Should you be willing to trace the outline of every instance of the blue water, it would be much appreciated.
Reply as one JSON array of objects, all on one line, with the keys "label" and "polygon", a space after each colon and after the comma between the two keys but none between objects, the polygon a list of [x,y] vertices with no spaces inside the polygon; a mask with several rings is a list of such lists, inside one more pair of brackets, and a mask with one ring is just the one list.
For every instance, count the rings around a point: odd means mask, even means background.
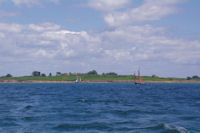
[{"label": "blue water", "polygon": [[154,84],[136,85],[129,83],[107,83],[93,84],[80,83],[76,84],[0,84],[0,133],[22,133],[26,132],[31,133],[56,133],[60,132],[85,133],[102,133],[106,132],[123,133],[200,133],[200,84]]}]

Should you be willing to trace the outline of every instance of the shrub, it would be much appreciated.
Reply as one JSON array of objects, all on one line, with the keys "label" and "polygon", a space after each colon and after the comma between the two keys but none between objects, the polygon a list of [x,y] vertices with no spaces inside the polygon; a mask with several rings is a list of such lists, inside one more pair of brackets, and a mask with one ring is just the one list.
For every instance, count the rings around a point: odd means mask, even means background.
[{"label": "shrub", "polygon": [[57,71],[56,76],[61,76],[61,72],[58,72]]},{"label": "shrub", "polygon": [[33,71],[32,74],[32,76],[40,76],[40,72],[38,71]]},{"label": "shrub", "polygon": [[154,74],[153,73],[152,78],[158,78],[158,76]]},{"label": "shrub", "polygon": [[118,74],[114,72],[110,72],[105,74],[106,75],[116,75],[117,77]]},{"label": "shrub", "polygon": [[8,74],[4,77],[12,77],[12,75],[10,74]]},{"label": "shrub", "polygon": [[97,71],[95,70],[91,70],[93,71],[90,71],[86,74],[91,75],[98,75]]},{"label": "shrub", "polygon": [[198,79],[200,78],[196,75],[191,77],[194,79]]},{"label": "shrub", "polygon": [[46,74],[42,73],[41,75],[42,77],[46,77]]}]

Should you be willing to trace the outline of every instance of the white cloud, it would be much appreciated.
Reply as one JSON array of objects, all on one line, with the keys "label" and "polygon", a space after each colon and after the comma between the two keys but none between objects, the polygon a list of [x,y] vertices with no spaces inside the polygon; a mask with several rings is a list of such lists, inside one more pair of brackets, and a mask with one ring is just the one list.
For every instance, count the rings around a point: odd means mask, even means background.
[{"label": "white cloud", "polygon": [[[134,61],[152,59],[166,59],[172,62],[181,63],[197,63],[200,59],[199,48],[200,43],[198,40],[192,41],[181,39],[173,39],[167,38],[164,34],[166,28],[160,27],[154,27],[149,25],[141,26],[136,26],[120,27],[110,31],[106,31],[99,34],[90,34],[84,31],[80,32],[75,32],[63,29],[58,25],[52,24],[52,29],[43,24],[38,25],[34,24],[25,25],[0,23],[0,32],[4,32],[0,36],[1,40],[6,42],[1,44],[6,46],[8,42],[10,46],[11,45],[15,45],[16,49],[14,50],[19,50],[17,53],[23,49],[27,49],[33,51],[30,53],[35,53],[34,56],[53,57],[62,56],[67,58],[76,57],[78,58],[80,56],[86,58],[90,58],[91,56],[100,58],[104,58],[105,55],[112,59],[120,62],[125,60]],[[189,55],[185,57],[181,55]],[[4,38],[10,38],[6,40]],[[16,42],[13,44],[11,43]]]},{"label": "white cloud", "polygon": [[52,2],[56,4],[57,4],[61,1],[59,0],[49,0]]},{"label": "white cloud", "polygon": [[93,1],[89,3],[91,7],[92,7],[96,9],[104,11],[109,11],[105,14],[104,15],[104,19],[107,24],[111,26],[119,26],[133,23],[134,22],[141,22],[158,20],[168,15],[176,13],[178,10],[176,6],[177,3],[184,2],[184,0],[145,0],[145,1],[141,6],[134,8],[130,9],[126,9],[126,11],[116,11],[114,10],[119,9],[127,5],[130,1],[114,1],[116,0],[111,1],[101,0],[96,0],[98,1]]},{"label": "white cloud", "polygon": [[[165,28],[161,27],[155,27],[148,25],[144,26],[137,26],[119,27],[112,31],[108,31],[101,34],[101,38],[103,38],[106,45],[110,46],[109,51],[105,52],[110,56],[114,58],[112,59],[119,59],[120,52],[121,54],[122,52],[121,57],[126,54],[127,59],[129,59],[129,61],[148,60],[166,60],[167,62],[171,62],[179,64],[181,63],[185,64],[189,63],[198,63],[200,59],[200,51],[199,53],[200,46],[200,42],[199,40],[191,41],[183,39],[172,39],[165,36],[164,31],[165,33]],[[187,55],[188,56],[183,56],[183,55]]]},{"label": "white cloud", "polygon": [[29,7],[34,6],[41,6],[44,4],[42,3],[49,2],[56,4],[59,4],[60,2],[60,0],[46,0],[48,1],[42,0],[0,0],[0,4],[3,3],[11,1],[15,6],[20,6],[24,5]]},{"label": "white cloud", "polygon": [[130,52],[131,51],[126,50],[128,49],[125,50],[121,49],[123,50],[119,50],[113,49],[115,50],[105,50],[105,54],[109,56],[110,57],[114,57],[114,61],[120,61],[124,60],[122,61],[126,60],[124,61],[128,60],[128,61],[133,59],[133,57]]},{"label": "white cloud", "polygon": [[14,32],[21,32],[23,29],[25,27],[19,24],[12,23],[10,24],[4,23],[0,23],[0,31]]},{"label": "white cloud", "polygon": [[50,23],[46,22],[48,23],[43,23],[39,25],[33,24],[29,24],[29,26],[28,26],[30,30],[41,32],[44,31],[49,31],[54,30],[52,31],[57,30],[61,29],[60,28],[60,26],[52,23]]},{"label": "white cloud", "polygon": [[130,0],[90,0],[88,4],[89,4],[89,6],[95,9],[103,11],[110,11],[118,9],[123,7],[129,4],[130,2]]},{"label": "white cloud", "polygon": [[40,4],[38,0],[12,0],[12,1],[16,6],[25,5],[29,6],[34,5],[39,5]]}]

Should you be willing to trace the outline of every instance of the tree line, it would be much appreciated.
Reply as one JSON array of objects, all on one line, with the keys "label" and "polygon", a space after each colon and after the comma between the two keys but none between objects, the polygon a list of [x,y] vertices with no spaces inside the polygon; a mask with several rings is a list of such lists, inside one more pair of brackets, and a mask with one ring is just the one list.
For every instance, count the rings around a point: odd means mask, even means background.
[{"label": "tree line", "polygon": [[[111,72],[99,74],[98,73],[96,70],[92,70],[86,73],[70,73],[72,72],[67,73],[55,72],[57,73],[53,76],[70,76],[83,75],[99,75],[106,76],[108,75],[117,76],[118,74],[114,72]],[[33,71],[31,75],[31,76],[35,76],[48,77],[46,76],[50,77],[54,75],[51,74],[53,73],[49,73],[47,76],[45,73],[41,73],[40,71]],[[191,80],[200,79],[200,77],[197,75],[192,76],[190,77],[191,76],[186,77],[187,80]],[[9,78],[14,77],[10,74],[6,74],[6,75],[0,77],[1,78]],[[158,78],[158,76],[154,74],[150,77],[154,78]]]},{"label": "tree line", "polygon": [[[102,76],[109,75],[116,75],[114,76],[119,75],[117,73],[113,72],[111,72],[99,74],[98,73],[96,70],[92,70],[86,73],[71,73],[73,72],[66,73],[56,72],[55,76],[65,76],[80,75],[104,75]],[[49,73],[47,76],[46,74],[39,71],[33,71],[31,75],[32,76],[36,77],[34,76],[48,77],[46,76],[50,77],[53,76],[52,73]],[[5,76],[1,76],[0,78],[7,78],[14,77],[10,74],[6,74]]]},{"label": "tree line", "polygon": [[[56,75],[54,76],[65,76],[80,75],[101,75],[99,74],[98,73],[96,70],[92,70],[86,73],[70,73],[72,72],[66,73],[56,72]],[[32,76],[39,76],[46,77],[47,75],[38,71],[33,71],[32,74]],[[119,75],[117,73],[113,72],[110,72],[106,73],[102,73],[102,75],[116,75],[114,76]],[[52,73],[48,73],[50,74],[47,76],[51,77],[52,75]]]},{"label": "tree line", "polygon": [[198,79],[200,79],[200,77],[196,75],[195,75],[191,77],[187,77],[187,80]]}]

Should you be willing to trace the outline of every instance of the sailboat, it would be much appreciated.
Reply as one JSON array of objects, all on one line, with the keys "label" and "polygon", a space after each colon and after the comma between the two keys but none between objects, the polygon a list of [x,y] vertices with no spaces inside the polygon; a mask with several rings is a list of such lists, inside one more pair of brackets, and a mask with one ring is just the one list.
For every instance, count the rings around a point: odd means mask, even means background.
[{"label": "sailboat", "polygon": [[138,82],[137,79],[135,72],[134,75],[134,83],[137,84],[144,84],[141,78],[140,74],[140,70],[138,70]]},{"label": "sailboat", "polygon": [[81,77],[76,76],[75,84],[76,83],[80,83],[81,81]]}]

